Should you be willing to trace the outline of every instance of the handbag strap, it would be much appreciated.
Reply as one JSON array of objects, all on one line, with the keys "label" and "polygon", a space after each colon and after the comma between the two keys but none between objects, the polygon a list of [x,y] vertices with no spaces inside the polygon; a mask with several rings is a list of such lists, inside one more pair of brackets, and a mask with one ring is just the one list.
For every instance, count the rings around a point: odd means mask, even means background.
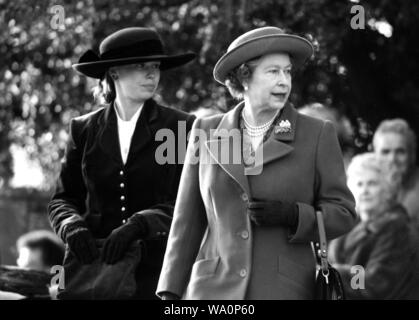
[{"label": "handbag strap", "polygon": [[316,211],[316,215],[317,223],[319,233],[319,237],[320,243],[319,241],[320,249],[320,257],[322,274],[327,278],[329,271],[327,256],[328,256],[327,245],[326,235],[323,217],[321,211]]}]

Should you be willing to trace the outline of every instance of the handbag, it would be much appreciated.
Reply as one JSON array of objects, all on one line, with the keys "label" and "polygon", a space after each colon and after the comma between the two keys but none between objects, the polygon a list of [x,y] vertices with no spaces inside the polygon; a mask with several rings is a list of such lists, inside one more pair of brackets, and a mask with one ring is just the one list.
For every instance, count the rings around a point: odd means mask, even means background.
[{"label": "handbag", "polygon": [[[110,300],[133,299],[137,291],[136,271],[140,263],[143,247],[143,240],[137,240],[132,243],[122,259],[113,264],[107,264],[98,257],[92,264],[81,264],[67,246],[63,264],[64,270],[64,288],[58,290],[57,298],[64,300]],[[100,252],[103,248],[104,239],[96,240],[97,246]]]},{"label": "handbag", "polygon": [[328,255],[326,235],[322,213],[321,211],[316,211],[316,216],[319,234],[320,243],[312,243],[313,252],[315,257],[317,266],[316,267],[315,292],[315,300],[345,300],[345,294],[341,277],[338,271],[329,264],[328,259]]}]

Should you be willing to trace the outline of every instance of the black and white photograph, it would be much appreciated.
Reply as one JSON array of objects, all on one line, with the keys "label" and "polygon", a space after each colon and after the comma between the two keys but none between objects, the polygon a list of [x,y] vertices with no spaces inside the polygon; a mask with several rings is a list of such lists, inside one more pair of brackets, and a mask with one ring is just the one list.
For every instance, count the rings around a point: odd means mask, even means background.
[{"label": "black and white photograph", "polygon": [[[296,300],[419,300],[419,165],[417,139],[419,132],[419,1],[410,0],[94,0],[0,0],[0,300],[23,300],[35,305],[41,300],[135,300],[138,306],[154,306],[156,318],[188,319],[217,317],[251,319],[263,313],[261,301]],[[194,300],[196,304],[184,304],[178,300]]]}]

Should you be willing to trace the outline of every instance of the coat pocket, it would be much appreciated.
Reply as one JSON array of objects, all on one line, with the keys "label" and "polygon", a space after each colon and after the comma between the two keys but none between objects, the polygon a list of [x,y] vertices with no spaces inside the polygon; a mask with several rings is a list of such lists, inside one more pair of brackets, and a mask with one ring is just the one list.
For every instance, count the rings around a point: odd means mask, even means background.
[{"label": "coat pocket", "polygon": [[191,277],[191,282],[198,278],[206,277],[211,276],[215,273],[220,260],[220,259],[219,255],[217,257],[209,259],[205,259],[199,260],[195,262],[192,268]]}]

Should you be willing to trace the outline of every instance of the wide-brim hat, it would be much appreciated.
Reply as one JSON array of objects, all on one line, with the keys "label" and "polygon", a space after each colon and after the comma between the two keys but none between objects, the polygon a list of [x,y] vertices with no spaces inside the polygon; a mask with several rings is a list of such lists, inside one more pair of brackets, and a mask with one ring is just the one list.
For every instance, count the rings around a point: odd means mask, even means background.
[{"label": "wide-brim hat", "polygon": [[230,71],[244,63],[257,57],[272,53],[280,52],[284,52],[289,54],[291,58],[293,66],[299,68],[313,54],[314,50],[310,41],[302,37],[290,34],[286,34],[282,29],[275,27],[262,27],[250,31],[240,36],[233,41],[228,48],[227,52],[219,59],[214,68],[213,75],[216,81],[225,84],[226,77]]},{"label": "wide-brim hat", "polygon": [[101,79],[110,67],[152,61],[160,61],[160,69],[165,70],[177,67],[186,64],[195,58],[196,54],[191,52],[175,55],[167,55],[164,51],[163,44],[157,32],[148,28],[133,27],[122,29],[110,35],[103,40],[99,47],[99,55],[92,50],[88,50],[82,55],[77,63],[73,65],[73,68],[84,75],[89,77]]}]

